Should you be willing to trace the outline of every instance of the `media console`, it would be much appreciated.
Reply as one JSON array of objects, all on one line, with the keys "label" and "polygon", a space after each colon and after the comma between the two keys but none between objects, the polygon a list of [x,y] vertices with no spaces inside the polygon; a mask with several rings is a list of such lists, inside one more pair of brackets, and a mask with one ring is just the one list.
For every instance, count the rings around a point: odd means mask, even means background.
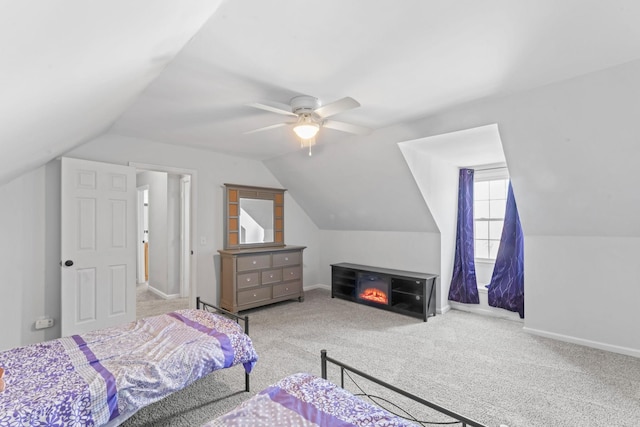
[{"label": "media console", "polygon": [[332,275],[331,296],[403,314],[419,318],[426,322],[428,317],[435,316],[436,312],[435,286],[438,275],[383,268],[347,263],[332,264]]}]

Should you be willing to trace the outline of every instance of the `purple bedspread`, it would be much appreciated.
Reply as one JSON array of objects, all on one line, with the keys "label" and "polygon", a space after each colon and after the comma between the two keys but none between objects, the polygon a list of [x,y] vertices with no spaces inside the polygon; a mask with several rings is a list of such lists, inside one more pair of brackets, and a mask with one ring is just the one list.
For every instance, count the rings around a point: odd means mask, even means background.
[{"label": "purple bedspread", "polygon": [[187,309],[158,316],[150,317],[117,327],[103,329],[83,334],[17,348],[0,353],[0,364],[5,370],[6,390],[0,393],[0,426],[100,426],[124,414],[130,415],[139,409],[185,387],[215,370],[241,364],[249,373],[258,359],[251,341],[238,324],[224,317],[203,310]]},{"label": "purple bedspread", "polygon": [[417,426],[412,423],[358,398],[347,391],[328,381],[310,374],[298,373],[285,378],[259,393],[230,412],[203,425],[203,427],[266,426],[292,427],[317,426],[337,427],[350,426]]}]

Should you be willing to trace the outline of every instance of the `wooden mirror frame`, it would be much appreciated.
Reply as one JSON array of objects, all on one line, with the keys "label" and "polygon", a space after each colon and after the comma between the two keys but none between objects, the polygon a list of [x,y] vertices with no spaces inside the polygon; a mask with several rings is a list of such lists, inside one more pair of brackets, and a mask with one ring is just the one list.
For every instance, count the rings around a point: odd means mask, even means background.
[{"label": "wooden mirror frame", "polygon": [[[284,241],[284,195],[285,189],[249,186],[225,183],[224,222],[225,249],[237,249],[259,247],[278,247],[285,246]],[[273,222],[274,238],[273,242],[253,243],[240,243],[240,221],[239,217],[240,211],[239,206],[241,198],[272,200],[274,203]]]}]

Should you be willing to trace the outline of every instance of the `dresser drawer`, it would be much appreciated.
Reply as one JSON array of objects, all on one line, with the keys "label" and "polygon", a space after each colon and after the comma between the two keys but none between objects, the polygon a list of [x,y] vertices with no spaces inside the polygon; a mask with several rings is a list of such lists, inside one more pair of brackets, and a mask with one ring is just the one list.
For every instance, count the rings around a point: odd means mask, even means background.
[{"label": "dresser drawer", "polygon": [[271,300],[271,287],[264,287],[251,290],[247,290],[238,292],[237,297],[238,305],[243,305],[262,301]]},{"label": "dresser drawer", "polygon": [[273,267],[282,266],[286,266],[297,265],[301,263],[301,252],[297,251],[299,252],[295,252],[275,253],[273,255]]},{"label": "dresser drawer", "polygon": [[237,274],[237,287],[238,289],[257,286],[261,283],[259,282],[260,277],[259,272],[254,272],[250,273]]},{"label": "dresser drawer", "polygon": [[295,282],[287,283],[280,284],[273,286],[273,298],[276,298],[289,295],[299,295],[302,289],[302,285],[300,281]]},{"label": "dresser drawer", "polygon": [[280,282],[282,279],[282,269],[277,269],[273,270],[269,270],[261,272],[262,284],[267,284]]},{"label": "dresser drawer", "polygon": [[293,280],[296,279],[300,279],[302,275],[302,269],[299,265],[295,267],[291,267],[283,268],[283,281]]},{"label": "dresser drawer", "polygon": [[270,267],[270,260],[271,256],[267,254],[267,255],[240,256],[237,259],[237,271],[242,271],[259,269],[266,268]]}]

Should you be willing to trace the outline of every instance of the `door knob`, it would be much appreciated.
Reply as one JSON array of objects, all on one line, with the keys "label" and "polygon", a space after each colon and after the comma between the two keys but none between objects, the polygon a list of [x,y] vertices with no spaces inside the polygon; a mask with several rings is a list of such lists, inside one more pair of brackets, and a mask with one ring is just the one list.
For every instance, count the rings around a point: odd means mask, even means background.
[{"label": "door knob", "polygon": [[64,262],[64,265],[68,267],[73,266],[73,264],[74,264],[72,260],[68,260]]}]

